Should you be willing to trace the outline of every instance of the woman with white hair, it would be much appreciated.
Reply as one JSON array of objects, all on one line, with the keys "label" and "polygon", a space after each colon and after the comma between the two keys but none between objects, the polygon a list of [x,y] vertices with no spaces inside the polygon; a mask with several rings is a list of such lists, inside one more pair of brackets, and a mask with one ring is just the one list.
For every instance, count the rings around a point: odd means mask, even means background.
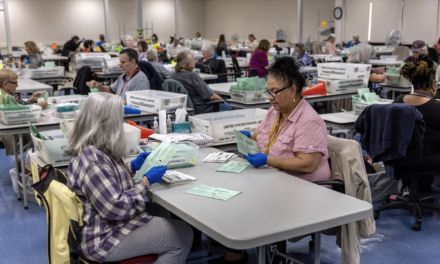
[{"label": "woman with white hair", "polygon": [[224,101],[222,98],[213,92],[211,88],[207,85],[197,73],[193,72],[195,67],[195,63],[194,58],[190,51],[185,50],[178,53],[177,58],[177,63],[175,67],[175,72],[171,73],[171,79],[177,80],[179,82],[184,86],[187,92],[189,97],[193,102],[196,114],[209,113],[213,111],[213,106],[205,103],[209,101],[220,100]]},{"label": "woman with white hair", "polygon": [[[348,63],[371,64],[369,62],[371,55],[372,50],[372,46],[369,45],[365,43],[361,43],[360,45],[356,46],[356,47],[347,60],[347,64]],[[384,73],[385,68],[383,67],[380,67],[376,68],[372,68],[370,74],[369,81],[372,83],[380,83],[384,81],[386,77],[381,73]]]},{"label": "woman with white hair", "polygon": [[354,46],[354,45],[358,45],[362,42],[359,41],[359,36],[357,35],[353,35],[351,40],[347,42],[345,46],[343,47],[348,48],[350,48]]},{"label": "woman with white hair", "polygon": [[154,68],[162,80],[163,81],[170,78],[170,72],[161,64],[157,62],[158,58],[157,57],[157,50],[152,48],[147,50],[146,55],[147,60]]},{"label": "woman with white hair", "polygon": [[107,93],[97,93],[89,98],[83,106],[76,121],[68,143],[64,152],[72,157],[67,171],[68,179],[68,185],[76,194],[80,200],[84,209],[82,217],[84,224],[81,230],[81,242],[78,247],[79,254],[88,259],[101,262],[114,262],[148,254],[158,254],[157,264],[184,263],[191,247],[193,234],[189,225],[183,222],[169,218],[169,212],[157,204],[145,203],[144,198],[150,185],[160,182],[167,168],[166,166],[153,167],[139,180],[132,179],[132,173],[140,169],[149,153],[142,153],[132,161],[125,164],[122,160],[125,156],[126,146],[123,125],[123,99],[119,96]]},{"label": "woman with white hair", "polygon": [[201,72],[207,73],[211,73],[213,74],[218,72],[219,68],[219,63],[216,57],[214,57],[215,51],[213,47],[210,43],[207,43],[203,45],[201,50],[202,52],[203,57],[197,62],[196,67],[197,68],[201,70]]},{"label": "woman with white hair", "polygon": [[325,54],[336,55],[340,54],[341,53],[340,50],[337,49],[335,43],[335,34],[330,34],[327,40],[327,43],[325,49]]}]

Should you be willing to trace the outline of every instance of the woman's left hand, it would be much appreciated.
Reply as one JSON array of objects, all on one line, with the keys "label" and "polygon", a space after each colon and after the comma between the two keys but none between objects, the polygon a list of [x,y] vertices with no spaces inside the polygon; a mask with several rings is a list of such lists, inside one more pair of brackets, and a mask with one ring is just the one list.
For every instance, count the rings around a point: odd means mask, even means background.
[{"label": "woman's left hand", "polygon": [[139,170],[142,166],[148,156],[151,152],[142,152],[133,160],[131,162],[132,171],[135,172]]},{"label": "woman's left hand", "polygon": [[268,158],[266,154],[259,153],[253,154],[249,153],[246,157],[245,155],[246,160],[253,166],[255,167],[259,167],[267,164],[267,158]]},{"label": "woman's left hand", "polygon": [[36,102],[41,96],[45,91],[41,91],[33,93],[32,98],[31,96],[31,101],[34,102]]}]

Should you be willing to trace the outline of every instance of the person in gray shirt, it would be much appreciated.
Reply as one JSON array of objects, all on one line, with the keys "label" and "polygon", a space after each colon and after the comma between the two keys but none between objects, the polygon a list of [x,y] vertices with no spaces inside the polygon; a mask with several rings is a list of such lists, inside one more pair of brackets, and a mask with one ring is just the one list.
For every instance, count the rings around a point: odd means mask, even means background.
[{"label": "person in gray shirt", "polygon": [[116,94],[121,96],[125,100],[127,91],[150,90],[150,84],[148,79],[146,75],[142,72],[138,66],[138,56],[136,50],[130,49],[125,49],[119,53],[120,66],[124,72],[114,83],[107,86],[99,83],[94,80],[87,82],[87,86],[91,88],[95,87],[101,92],[108,92]]},{"label": "person in gray shirt", "polygon": [[[44,61],[41,55],[41,52],[39,48],[34,41],[28,41],[24,43],[25,47],[25,50],[28,55],[26,59],[20,63],[23,68],[27,65],[28,65],[32,68],[36,68],[41,67],[45,65]],[[18,67],[18,61],[16,61],[14,66]],[[12,67],[12,63],[7,63],[5,64]]]},{"label": "person in gray shirt", "polygon": [[163,81],[170,78],[170,72],[161,64],[157,62],[158,58],[157,57],[157,50],[151,48],[147,50],[146,55],[147,60],[154,68],[162,80]]},{"label": "person in gray shirt", "polygon": [[201,78],[198,74],[193,72],[193,70],[195,67],[195,63],[193,55],[189,51],[185,50],[178,53],[176,65],[175,70],[171,75],[171,79],[177,80],[184,86],[188,93],[189,98],[191,99],[194,105],[196,114],[210,113],[214,110],[212,105],[208,105],[205,103],[209,101],[220,100],[224,101],[219,95],[215,94]]}]

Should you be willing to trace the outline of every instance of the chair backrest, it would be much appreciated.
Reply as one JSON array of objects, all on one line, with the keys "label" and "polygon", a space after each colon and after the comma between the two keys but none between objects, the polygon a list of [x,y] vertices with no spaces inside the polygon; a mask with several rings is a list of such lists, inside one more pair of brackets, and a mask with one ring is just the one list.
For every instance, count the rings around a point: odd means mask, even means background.
[{"label": "chair backrest", "polygon": [[80,229],[83,224],[82,219],[83,208],[81,202],[74,192],[67,186],[67,177],[60,171],[52,167],[52,165],[46,165],[40,174],[40,180],[31,186],[38,193],[38,197],[43,203],[47,212],[48,236],[48,253],[49,263],[61,263],[80,264],[85,263],[79,257],[77,249],[79,244]]},{"label": "chair backrest", "polygon": [[437,63],[439,61],[437,52],[434,48],[430,47],[428,47],[428,54],[431,59],[435,62]]},{"label": "chair backrest", "polygon": [[397,60],[401,60],[402,61],[409,57],[410,53],[410,49],[408,47],[404,46],[398,46],[393,50],[392,55],[398,55]]},{"label": "chair backrest", "polygon": [[84,95],[88,95],[90,93],[90,89],[86,84],[86,83],[91,81],[92,79],[92,72],[90,67],[88,66],[84,66],[82,67],[81,67],[76,76],[73,83],[73,86],[77,88],[77,89],[73,91],[78,94]]},{"label": "chair backrest", "polygon": [[[218,59],[218,64],[219,64],[217,73],[220,74],[225,74],[227,73],[225,61],[220,59]],[[219,83],[223,83],[228,82],[228,80],[227,76],[219,76],[218,81]]]},{"label": "chair backrest", "polygon": [[163,89],[162,85],[163,81],[158,74],[154,68],[149,62],[145,61],[140,61],[138,64],[138,65],[141,70],[147,77],[150,83],[150,89],[153,90],[161,90]]},{"label": "chair backrest", "polygon": [[[185,88],[179,81],[171,79],[166,79],[163,83],[163,89],[164,91],[176,93],[183,94],[187,95],[187,107],[193,109],[195,109],[192,101],[188,94],[187,90]],[[191,115],[195,115],[195,110],[191,111],[188,111],[188,115],[193,116]]]},{"label": "chair backrest", "polygon": [[[238,61],[235,55],[231,55],[233,66],[234,73],[240,73],[241,76],[241,72],[240,67]],[[240,77],[239,75],[238,77]]]}]

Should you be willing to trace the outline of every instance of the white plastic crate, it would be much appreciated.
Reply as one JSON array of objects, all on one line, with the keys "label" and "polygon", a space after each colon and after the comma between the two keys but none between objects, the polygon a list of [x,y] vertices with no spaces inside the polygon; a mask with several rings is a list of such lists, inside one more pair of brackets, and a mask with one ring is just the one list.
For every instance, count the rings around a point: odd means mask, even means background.
[{"label": "white plastic crate", "polygon": [[187,103],[187,95],[183,94],[152,90],[144,90],[140,91],[126,92],[127,105],[147,112],[157,113],[161,110],[168,109],[174,109],[186,107]]},{"label": "white plastic crate", "polygon": [[[365,108],[376,103],[368,103],[364,102],[352,101],[352,106],[353,110],[355,113],[355,115],[360,115]],[[381,102],[386,103],[392,103],[393,100],[381,99]]]},{"label": "white plastic crate", "polygon": [[329,93],[333,94],[337,94],[352,93],[357,92],[357,88],[358,89],[364,88],[368,86],[368,82],[366,82],[362,79],[344,80],[334,80],[322,78],[318,78],[318,81],[322,81],[325,83],[326,91]]},{"label": "white plastic crate", "polygon": [[54,114],[58,117],[62,118],[63,119],[71,119],[76,117],[77,116],[77,112],[76,111],[72,112],[59,112],[55,111]]},{"label": "white plastic crate", "polygon": [[[38,157],[44,161],[49,164],[60,164],[69,163],[71,158],[64,152],[64,148],[67,146],[68,142],[61,130],[54,130],[50,131],[42,132],[42,134],[56,138],[56,140],[42,140],[35,137],[31,134],[35,149]],[[125,154],[128,156],[136,155],[138,152],[137,146],[139,145],[141,133],[139,129],[133,126],[124,123],[124,132],[126,143],[126,150]]]},{"label": "white plastic crate", "polygon": [[32,79],[51,78],[60,77],[64,77],[64,74],[65,68],[60,66],[56,66],[58,67],[50,68],[45,68],[29,69],[25,69],[25,75]]},{"label": "white plastic crate", "polygon": [[95,52],[97,53],[94,52],[90,53],[79,53],[75,54],[73,64],[75,69],[79,69],[84,66],[90,66],[92,70],[101,69],[102,58],[109,59],[112,57],[109,53]]},{"label": "white plastic crate", "polygon": [[336,79],[340,80],[343,79],[347,80],[354,79],[362,79],[368,82],[369,76],[370,76],[371,66],[370,64],[361,64],[339,63],[321,63],[317,65],[318,71],[318,78]]},{"label": "white plastic crate", "polygon": [[268,99],[264,91],[239,91],[230,89],[230,95],[232,100],[244,102],[253,102],[264,101]]},{"label": "white plastic crate", "polygon": [[65,96],[60,96],[48,97],[48,102],[53,104],[70,103],[82,104],[83,103],[88,99],[88,96],[86,95],[67,95]]},{"label": "white plastic crate", "polygon": [[[199,147],[191,142],[180,142],[172,144],[177,148],[176,153],[168,163],[167,165],[169,169],[179,167],[190,166],[194,166],[197,160],[198,152]],[[147,145],[138,146],[139,152],[150,152],[154,150],[154,149],[160,144],[156,142],[152,142]]]},{"label": "white plastic crate", "polygon": [[246,130],[251,132],[255,131],[256,127],[260,124],[267,114],[267,110],[261,109],[246,109],[229,111],[203,114],[188,117],[189,122],[191,123],[191,128],[192,132],[199,132],[207,135],[213,138],[215,143],[226,142],[235,140],[235,138],[233,130]]},{"label": "white plastic crate", "polygon": [[102,58],[102,62],[101,64],[103,73],[106,74],[122,74],[123,72],[121,66],[120,68],[120,63],[119,58],[109,58],[111,59]]},{"label": "white plastic crate", "polygon": [[0,111],[0,122],[1,122],[6,125],[12,125],[25,123],[29,122],[33,123],[38,122],[41,116],[42,110],[41,106],[37,105],[29,105],[29,109],[24,110],[10,111]]}]

